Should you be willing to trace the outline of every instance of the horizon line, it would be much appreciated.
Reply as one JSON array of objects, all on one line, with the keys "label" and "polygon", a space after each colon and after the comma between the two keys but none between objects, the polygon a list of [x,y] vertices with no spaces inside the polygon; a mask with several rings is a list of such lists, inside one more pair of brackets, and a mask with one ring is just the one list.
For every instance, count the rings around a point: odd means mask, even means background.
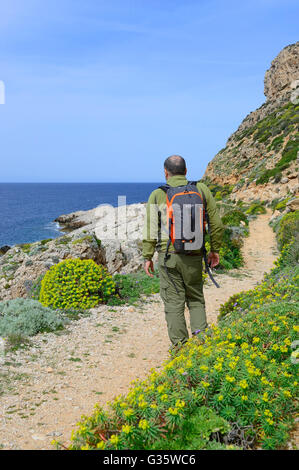
[{"label": "horizon line", "polygon": [[97,181],[79,182],[81,181],[61,182],[57,182],[53,181],[47,182],[42,181],[38,182],[34,182],[26,181],[22,182],[14,181],[7,181],[9,182],[4,181],[0,182],[0,184],[130,184],[143,183],[141,184],[148,183],[148,184],[152,183],[163,182],[161,181],[135,181],[131,182],[125,181],[111,181],[105,182]]}]

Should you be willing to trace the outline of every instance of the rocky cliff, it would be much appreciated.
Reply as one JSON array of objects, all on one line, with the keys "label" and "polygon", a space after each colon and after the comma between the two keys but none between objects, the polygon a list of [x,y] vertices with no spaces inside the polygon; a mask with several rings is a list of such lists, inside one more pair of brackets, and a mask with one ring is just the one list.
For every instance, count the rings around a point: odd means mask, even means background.
[{"label": "rocky cliff", "polygon": [[219,151],[209,164],[203,178],[208,182],[223,185],[234,185],[234,199],[252,200],[259,199],[270,201],[278,197],[292,196],[298,194],[298,162],[297,157],[299,146],[298,124],[299,118],[299,42],[284,48],[272,62],[270,68],[266,72],[264,82],[264,92],[267,100],[262,106],[245,117],[237,130],[229,138],[225,148]]}]

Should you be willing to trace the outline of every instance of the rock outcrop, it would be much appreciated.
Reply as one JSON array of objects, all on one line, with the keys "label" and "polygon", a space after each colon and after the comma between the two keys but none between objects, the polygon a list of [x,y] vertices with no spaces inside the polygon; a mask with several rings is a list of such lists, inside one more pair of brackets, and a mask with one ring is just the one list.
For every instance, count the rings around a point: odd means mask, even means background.
[{"label": "rock outcrop", "polygon": [[295,82],[299,80],[299,41],[295,44],[286,46],[271,63],[271,67],[266,72],[264,82],[264,93],[268,101],[272,101],[293,91],[299,84]]},{"label": "rock outcrop", "polygon": [[251,200],[255,199],[270,200],[280,197],[298,194],[299,189],[297,152],[299,148],[298,130],[299,114],[299,42],[284,48],[272,62],[271,66],[265,75],[264,90],[267,100],[262,106],[245,117],[236,132],[229,137],[225,148],[221,150],[208,165],[204,178],[208,182],[223,185],[235,185],[234,192],[235,199]]},{"label": "rock outcrop", "polygon": [[123,207],[119,210],[110,206],[103,206],[87,211],[80,211],[58,217],[59,222],[67,229],[67,233],[53,240],[45,240],[29,244],[24,244],[7,247],[0,259],[0,300],[30,296],[35,282],[53,265],[65,259],[71,258],[92,259],[96,262],[105,265],[111,274],[118,272],[126,273],[136,271],[141,268],[143,263],[142,252],[142,236],[145,204],[135,204]]}]

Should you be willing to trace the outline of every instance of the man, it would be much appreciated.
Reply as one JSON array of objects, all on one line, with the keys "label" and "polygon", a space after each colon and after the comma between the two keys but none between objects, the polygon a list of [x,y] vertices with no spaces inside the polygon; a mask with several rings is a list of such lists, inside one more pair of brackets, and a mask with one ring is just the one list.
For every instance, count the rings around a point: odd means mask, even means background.
[{"label": "man", "polygon": [[[192,335],[206,330],[207,324],[203,291],[202,269],[203,249],[181,254],[176,253],[172,242],[169,247],[169,256],[165,264],[165,253],[167,248],[168,234],[162,238],[161,227],[167,226],[166,203],[166,193],[160,188],[152,192],[148,200],[143,242],[143,256],[145,260],[144,268],[147,275],[152,277],[154,270],[152,258],[156,249],[158,253],[158,264],[160,280],[160,292],[164,305],[169,337],[173,348],[183,344],[189,339],[184,313],[186,303],[189,309]],[[202,183],[197,183],[196,187],[200,194],[204,197],[209,218],[211,245],[211,250],[208,256],[208,262],[211,268],[219,265],[219,253],[223,231],[222,223],[218,213],[215,201],[209,189]],[[164,163],[165,178],[169,186],[175,187],[187,185],[186,175],[187,171],[185,161],[180,155],[174,155],[167,158]]]}]

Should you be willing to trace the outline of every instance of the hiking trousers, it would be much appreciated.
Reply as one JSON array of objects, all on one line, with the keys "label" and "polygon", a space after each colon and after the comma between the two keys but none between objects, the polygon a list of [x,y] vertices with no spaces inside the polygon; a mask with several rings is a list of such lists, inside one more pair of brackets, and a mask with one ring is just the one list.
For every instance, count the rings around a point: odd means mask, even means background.
[{"label": "hiking trousers", "polygon": [[165,316],[167,324],[169,337],[174,347],[181,343],[184,344],[189,338],[185,317],[185,305],[187,304],[189,310],[191,331],[194,334],[205,329],[207,325],[204,296],[203,291],[202,268],[202,255],[169,254],[169,258],[166,262],[169,277],[165,269],[164,264],[165,253],[159,253],[158,263],[160,279],[160,294],[164,304],[165,312]]}]

